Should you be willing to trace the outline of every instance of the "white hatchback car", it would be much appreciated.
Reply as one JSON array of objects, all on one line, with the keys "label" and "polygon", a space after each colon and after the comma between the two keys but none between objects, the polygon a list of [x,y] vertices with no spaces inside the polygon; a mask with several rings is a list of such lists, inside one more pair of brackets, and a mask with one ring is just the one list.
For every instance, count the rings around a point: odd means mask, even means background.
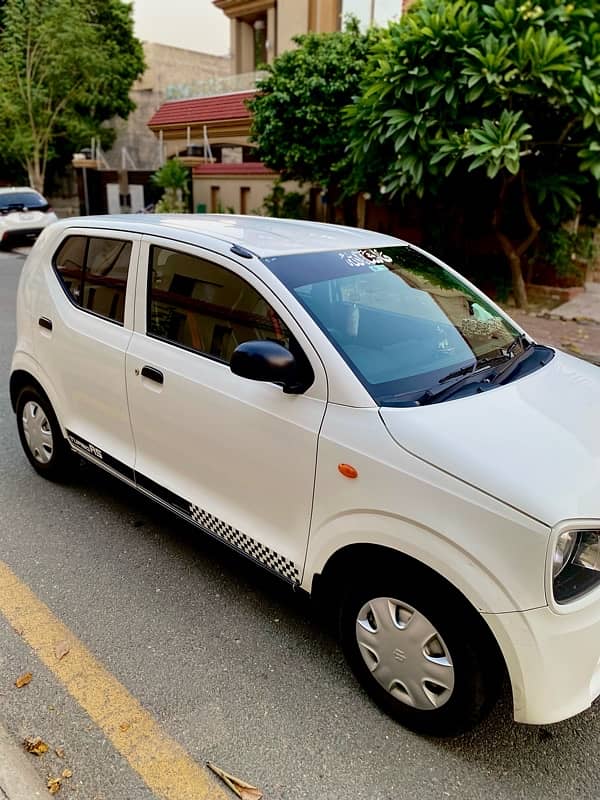
[{"label": "white hatchback car", "polygon": [[29,187],[2,187],[0,191],[0,247],[5,247],[11,244],[28,243],[36,239],[43,229],[57,220],[56,215],[45,198],[37,191]]},{"label": "white hatchback car", "polygon": [[81,455],[290,583],[311,593],[339,615],[342,646],[354,672],[379,705],[411,729],[445,736],[472,727],[491,706],[506,671],[511,681],[516,721],[549,724],[583,711],[600,692],[600,377],[599,368],[535,343],[473,285],[418,248],[386,235],[338,226],[250,217],[145,215],[64,220],[45,230],[25,263],[18,293],[18,337],[9,388],[24,451],[36,471],[50,478],[63,477]]}]

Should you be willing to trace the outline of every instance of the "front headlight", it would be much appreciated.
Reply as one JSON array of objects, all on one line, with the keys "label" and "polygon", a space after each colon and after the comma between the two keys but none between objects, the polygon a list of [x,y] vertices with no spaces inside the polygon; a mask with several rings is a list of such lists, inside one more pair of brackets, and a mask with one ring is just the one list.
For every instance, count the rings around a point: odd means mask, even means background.
[{"label": "front headlight", "polygon": [[562,532],[556,540],[552,556],[552,585],[554,598],[557,603],[563,604],[582,596],[589,591],[600,582],[600,528],[594,529],[570,530]]},{"label": "front headlight", "polygon": [[554,549],[552,561],[552,570],[553,580],[557,577],[568,563],[577,542],[578,532],[574,531],[566,531],[559,536]]}]

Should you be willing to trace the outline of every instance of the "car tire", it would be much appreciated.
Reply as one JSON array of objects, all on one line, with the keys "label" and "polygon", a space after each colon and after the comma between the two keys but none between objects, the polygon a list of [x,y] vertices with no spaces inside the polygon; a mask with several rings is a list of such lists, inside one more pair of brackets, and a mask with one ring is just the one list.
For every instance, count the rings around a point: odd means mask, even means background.
[{"label": "car tire", "polygon": [[358,680],[378,706],[404,726],[419,733],[442,737],[459,735],[473,728],[489,711],[497,699],[503,676],[500,655],[484,622],[460,595],[432,574],[406,580],[399,571],[396,575],[377,577],[360,586],[349,590],[341,604],[340,627],[342,647],[347,660]]},{"label": "car tire", "polygon": [[39,474],[51,480],[64,481],[68,476],[74,464],[74,455],[63,435],[55,413],[47,397],[34,386],[27,386],[19,393],[16,404],[17,427],[22,447],[30,463]]}]

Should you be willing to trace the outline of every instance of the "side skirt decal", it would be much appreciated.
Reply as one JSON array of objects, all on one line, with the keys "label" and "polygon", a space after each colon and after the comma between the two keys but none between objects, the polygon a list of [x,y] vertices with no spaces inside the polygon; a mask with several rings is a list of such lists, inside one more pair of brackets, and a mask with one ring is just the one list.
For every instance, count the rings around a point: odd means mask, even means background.
[{"label": "side skirt decal", "polygon": [[67,430],[67,437],[72,449],[82,456],[91,460],[95,463],[109,467],[115,472],[124,477],[129,481],[135,482],[135,477],[134,470],[110,455],[106,453],[85,439]]},{"label": "side skirt decal", "polygon": [[218,538],[224,541],[277,574],[295,583],[299,582],[300,577],[298,568],[292,561],[272,550],[194,504],[189,504],[191,517],[195,523]]},{"label": "side skirt decal", "polygon": [[67,437],[71,448],[81,456],[127,482],[142,492],[193,524],[204,532],[226,544],[248,558],[293,584],[298,584],[300,580],[300,573],[296,564],[289,559],[257,541],[196,505],[165,488],[111,456],[83,438],[67,430]]}]

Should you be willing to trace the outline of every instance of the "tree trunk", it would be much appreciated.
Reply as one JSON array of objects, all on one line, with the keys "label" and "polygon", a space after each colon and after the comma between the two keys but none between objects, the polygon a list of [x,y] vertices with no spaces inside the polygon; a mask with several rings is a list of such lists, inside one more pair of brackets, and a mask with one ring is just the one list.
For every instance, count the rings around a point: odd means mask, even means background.
[{"label": "tree trunk", "polygon": [[509,263],[511,274],[513,291],[517,307],[527,311],[528,308],[528,299],[521,264],[521,258],[519,254],[508,237],[498,230],[496,230],[496,237],[499,242],[503,252]]},{"label": "tree trunk", "polygon": [[39,157],[34,155],[32,158],[27,160],[26,164],[30,186],[43,195],[44,190],[44,172],[41,166]]},{"label": "tree trunk", "polygon": [[[521,262],[522,257],[532,245],[538,236],[541,228],[533,214],[529,199],[524,171],[522,169],[517,175],[504,178],[499,194],[498,203],[493,215],[492,225],[497,239],[509,263],[511,272],[513,293],[517,307],[527,310],[528,306],[528,300]],[[500,230],[507,190],[518,177],[520,182],[520,197],[524,216],[529,227],[529,234],[520,244],[515,246],[506,234]]]}]

